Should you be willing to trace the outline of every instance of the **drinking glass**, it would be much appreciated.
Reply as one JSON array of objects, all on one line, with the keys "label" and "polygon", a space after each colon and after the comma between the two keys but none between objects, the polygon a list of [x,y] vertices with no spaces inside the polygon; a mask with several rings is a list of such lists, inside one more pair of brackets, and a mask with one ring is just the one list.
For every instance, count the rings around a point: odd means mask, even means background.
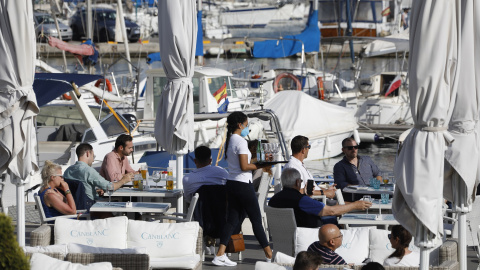
[{"label": "drinking glass", "polygon": [[146,180],[147,176],[147,171],[148,169],[146,165],[143,165],[141,168],[141,173],[143,180]]},{"label": "drinking glass", "polygon": [[[364,201],[372,202],[372,199],[370,195],[364,195],[363,198]],[[368,209],[367,207],[366,212],[368,215]]]},{"label": "drinking glass", "polygon": [[158,182],[160,181],[161,175],[161,171],[153,171],[152,174],[152,178],[153,180],[156,184],[156,188],[158,188]]},{"label": "drinking glass", "polygon": [[107,187],[107,193],[109,196],[109,205],[111,205],[111,195],[113,194],[114,190],[114,183],[112,182],[110,182]]}]

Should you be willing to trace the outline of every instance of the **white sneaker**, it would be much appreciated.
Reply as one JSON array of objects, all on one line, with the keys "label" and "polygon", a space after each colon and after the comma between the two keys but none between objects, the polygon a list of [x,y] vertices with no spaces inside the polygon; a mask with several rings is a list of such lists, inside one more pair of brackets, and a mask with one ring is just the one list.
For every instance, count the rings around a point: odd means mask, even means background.
[{"label": "white sneaker", "polygon": [[271,258],[267,258],[266,256],[265,260],[267,263],[271,263]]},{"label": "white sneaker", "polygon": [[212,263],[218,266],[236,266],[237,264],[237,263],[230,260],[226,255],[226,254],[221,255],[223,256],[215,256],[213,260],[212,259]]}]

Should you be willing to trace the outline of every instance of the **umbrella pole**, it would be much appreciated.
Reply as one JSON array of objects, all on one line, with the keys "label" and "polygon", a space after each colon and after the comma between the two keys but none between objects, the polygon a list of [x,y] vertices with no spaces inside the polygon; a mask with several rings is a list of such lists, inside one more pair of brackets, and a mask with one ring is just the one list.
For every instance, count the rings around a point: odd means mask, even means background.
[{"label": "umbrella pole", "polygon": [[[20,248],[25,246],[25,205],[24,190],[25,184],[19,179],[15,179],[17,190],[17,240],[19,244]],[[16,177],[12,175],[12,177]]]},{"label": "umbrella pole", "polygon": [[429,249],[424,247],[421,247],[420,250],[420,265],[419,270],[428,270],[429,268]]},{"label": "umbrella pole", "polygon": [[459,256],[459,262],[460,270],[466,270],[467,268],[466,260],[467,254],[466,227],[466,213],[462,212],[461,212],[459,213],[458,214],[458,220],[459,224],[458,228],[459,248],[458,246]]},{"label": "umbrella pole", "polygon": [[[183,160],[184,155],[182,154],[176,154],[176,180],[177,178],[176,185],[177,189],[182,189],[183,191],[183,169],[184,165]],[[177,212],[179,213],[183,213],[183,195],[177,199]]]}]

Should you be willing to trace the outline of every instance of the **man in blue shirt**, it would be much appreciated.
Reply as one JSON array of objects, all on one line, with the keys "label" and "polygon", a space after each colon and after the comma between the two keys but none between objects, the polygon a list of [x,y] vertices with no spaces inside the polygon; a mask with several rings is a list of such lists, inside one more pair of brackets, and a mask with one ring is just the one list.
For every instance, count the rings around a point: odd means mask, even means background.
[{"label": "man in blue shirt", "polygon": [[[345,155],[342,160],[335,164],[333,172],[334,174],[334,180],[337,188],[342,189],[350,185],[363,185],[368,186],[370,182],[370,179],[376,177],[380,182],[383,178],[379,175],[380,171],[369,156],[358,156],[358,145],[353,138],[347,138],[342,141],[342,151]],[[351,196],[344,196],[345,199]]]},{"label": "man in blue shirt", "polygon": [[297,227],[305,227],[314,228],[318,227],[322,224],[320,218],[324,216],[339,216],[353,210],[365,210],[371,207],[372,203],[367,201],[358,201],[343,205],[328,206],[319,201],[315,200],[300,192],[302,181],[301,174],[295,168],[287,168],[282,171],[281,179],[283,187],[283,190],[274,195],[270,200],[268,204],[269,206],[277,208],[293,208],[297,225]]},{"label": "man in blue shirt", "polygon": [[322,256],[324,264],[341,265],[345,265],[346,263],[342,257],[334,251],[342,245],[343,235],[338,228],[338,227],[332,224],[327,224],[322,226],[319,230],[319,241],[314,242],[309,246],[307,250],[318,254]]},{"label": "man in blue shirt", "polygon": [[[82,182],[85,188],[85,192],[89,199],[94,200],[98,199],[98,195],[95,187],[101,188],[99,189],[100,195],[103,195],[103,191],[107,189],[108,185],[110,182],[103,178],[95,169],[91,167],[95,157],[93,148],[90,144],[84,143],[76,147],[76,152],[78,159],[76,163],[65,170],[64,174],[64,178],[67,179],[76,180]],[[119,181],[114,183],[114,190],[116,190],[122,186],[126,183],[131,181],[133,174],[125,174],[123,178]]]}]

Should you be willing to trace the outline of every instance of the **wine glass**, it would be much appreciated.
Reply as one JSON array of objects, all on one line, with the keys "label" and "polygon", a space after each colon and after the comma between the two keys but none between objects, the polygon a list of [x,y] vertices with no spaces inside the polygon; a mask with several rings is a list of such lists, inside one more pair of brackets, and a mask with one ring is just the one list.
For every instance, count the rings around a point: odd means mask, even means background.
[{"label": "wine glass", "polygon": [[111,205],[111,195],[113,194],[114,190],[114,183],[112,182],[110,182],[107,187],[107,193],[109,196],[109,205]]},{"label": "wine glass", "polygon": [[[364,195],[363,198],[363,200],[368,202],[372,202],[372,199],[370,195]],[[368,207],[366,210],[367,216],[368,214]]]},{"label": "wine glass", "polygon": [[152,173],[152,177],[153,181],[156,183],[156,187],[158,190],[158,182],[160,181],[161,175],[161,171],[153,171]]}]

